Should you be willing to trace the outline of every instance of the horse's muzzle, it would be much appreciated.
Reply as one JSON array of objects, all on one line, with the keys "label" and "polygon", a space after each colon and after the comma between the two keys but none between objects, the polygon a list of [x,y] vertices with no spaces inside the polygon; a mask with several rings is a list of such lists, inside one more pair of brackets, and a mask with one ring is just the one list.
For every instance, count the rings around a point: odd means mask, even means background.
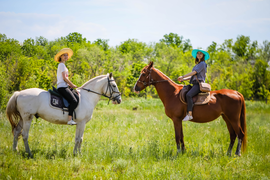
[{"label": "horse's muzzle", "polygon": [[138,94],[139,94],[140,90],[141,90],[139,86],[138,88],[137,84],[134,89],[134,92]]},{"label": "horse's muzzle", "polygon": [[122,101],[120,96],[116,97],[113,101],[112,100],[113,104],[120,104]]},{"label": "horse's muzzle", "polygon": [[116,100],[118,104],[120,104],[122,100],[120,99],[122,98],[120,98]]}]

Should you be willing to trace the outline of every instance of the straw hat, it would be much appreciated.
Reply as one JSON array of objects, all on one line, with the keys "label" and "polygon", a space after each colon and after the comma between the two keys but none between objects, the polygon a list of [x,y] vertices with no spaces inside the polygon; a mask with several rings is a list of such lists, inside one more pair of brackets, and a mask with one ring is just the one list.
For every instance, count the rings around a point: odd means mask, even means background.
[{"label": "straw hat", "polygon": [[54,60],[58,62],[59,62],[59,60],[60,56],[66,53],[68,54],[68,59],[70,59],[73,54],[73,51],[69,48],[64,48],[62,49],[55,55]]},{"label": "straw hat", "polygon": [[205,56],[205,60],[208,60],[210,57],[209,53],[205,51],[202,49],[195,49],[192,51],[192,55],[195,59],[197,55],[197,52],[202,52]]}]

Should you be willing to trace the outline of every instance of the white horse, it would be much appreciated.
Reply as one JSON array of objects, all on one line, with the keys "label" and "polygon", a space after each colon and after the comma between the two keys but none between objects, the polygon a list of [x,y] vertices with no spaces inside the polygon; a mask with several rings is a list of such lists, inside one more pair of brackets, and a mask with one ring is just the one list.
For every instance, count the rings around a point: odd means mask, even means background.
[{"label": "white horse", "polygon": [[[29,131],[33,116],[38,116],[47,121],[53,123],[66,125],[68,120],[68,112],[63,113],[62,109],[57,109],[53,108],[49,105],[50,101],[50,96],[49,92],[41,89],[35,88],[20,91],[16,91],[9,100],[6,111],[7,116],[11,124],[14,137],[13,144],[13,151],[19,150],[17,148],[18,137],[22,134],[26,151],[28,155],[32,157],[30,149],[28,143],[28,137]],[[82,87],[78,88],[77,91],[80,96],[80,100],[78,105],[75,111],[77,116],[75,120],[76,124],[76,130],[75,145],[73,153],[76,154],[78,149],[80,153],[83,135],[86,123],[89,122],[92,117],[93,111],[101,96],[102,95],[108,98],[113,101],[113,104],[121,104],[121,98],[120,93],[111,73],[106,75],[102,75],[94,78],[85,83]]]}]

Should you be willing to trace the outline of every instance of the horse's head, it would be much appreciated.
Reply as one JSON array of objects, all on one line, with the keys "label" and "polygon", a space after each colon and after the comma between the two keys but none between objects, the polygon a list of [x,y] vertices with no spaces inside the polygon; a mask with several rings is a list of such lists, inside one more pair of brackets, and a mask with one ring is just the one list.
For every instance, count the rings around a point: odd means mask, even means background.
[{"label": "horse's head", "polygon": [[139,78],[136,83],[134,87],[135,92],[138,93],[144,89],[148,86],[151,85],[151,81],[152,81],[151,77],[151,73],[153,65],[153,61],[152,61],[148,64],[150,65],[145,66],[142,70]]},{"label": "horse's head", "polygon": [[112,73],[111,73],[107,75],[107,80],[108,82],[106,86],[104,86],[103,93],[104,94],[111,100],[112,100],[113,104],[120,104],[122,100],[121,99],[121,94],[118,89],[117,85],[112,75]]}]

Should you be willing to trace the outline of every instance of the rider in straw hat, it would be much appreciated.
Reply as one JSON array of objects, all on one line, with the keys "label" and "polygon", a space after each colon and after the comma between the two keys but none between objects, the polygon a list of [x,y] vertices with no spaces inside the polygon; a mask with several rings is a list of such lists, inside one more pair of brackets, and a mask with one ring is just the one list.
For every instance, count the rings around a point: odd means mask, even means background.
[{"label": "rider in straw hat", "polygon": [[59,93],[70,103],[68,117],[68,123],[66,123],[70,125],[74,125],[77,123],[73,121],[72,117],[74,110],[78,104],[78,102],[75,96],[71,91],[68,86],[68,85],[72,88],[77,88],[77,86],[72,83],[68,78],[68,70],[65,65],[65,62],[69,59],[70,59],[73,54],[73,51],[69,48],[63,48],[65,49],[61,49],[54,57],[55,61],[59,62],[57,72],[57,88]]},{"label": "rider in straw hat", "polygon": [[[196,95],[200,92],[200,86],[198,82],[205,82],[205,80],[207,69],[207,65],[204,60],[208,60],[210,56],[209,56],[208,52],[205,51],[201,49],[195,49],[192,51],[192,55],[195,59],[195,64],[197,64],[193,67],[192,72],[187,74],[183,76],[178,77],[178,80],[181,82],[186,80],[190,80],[190,84],[193,84],[192,88],[190,90],[186,95],[187,103],[187,114],[185,118],[182,120],[185,121],[191,120],[193,119],[192,114],[193,102],[192,97]],[[198,81],[196,79],[195,75],[197,75]]]}]

